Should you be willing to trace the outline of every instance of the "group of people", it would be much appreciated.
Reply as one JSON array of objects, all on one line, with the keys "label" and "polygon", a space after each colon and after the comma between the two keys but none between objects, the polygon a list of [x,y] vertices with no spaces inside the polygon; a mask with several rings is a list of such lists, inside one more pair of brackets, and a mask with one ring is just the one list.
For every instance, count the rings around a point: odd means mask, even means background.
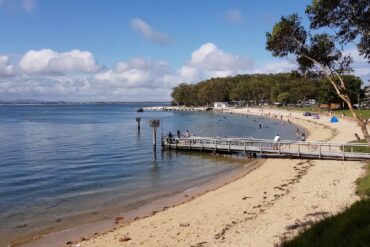
[{"label": "group of people", "polygon": [[[178,129],[177,128],[177,132],[176,135],[177,133],[177,138],[182,138],[180,137],[186,138],[190,137],[190,133],[189,130],[185,130],[187,131],[184,133],[180,133],[182,132]],[[173,135],[171,131],[168,133],[168,138],[171,139],[173,138]]]}]

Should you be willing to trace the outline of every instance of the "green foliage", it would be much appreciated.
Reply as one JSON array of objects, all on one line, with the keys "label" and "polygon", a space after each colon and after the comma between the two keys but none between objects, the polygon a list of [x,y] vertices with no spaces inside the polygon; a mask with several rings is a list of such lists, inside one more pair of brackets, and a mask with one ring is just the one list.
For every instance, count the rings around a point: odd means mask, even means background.
[{"label": "green foliage", "polygon": [[335,216],[330,217],[312,226],[312,227],[290,241],[286,242],[281,245],[283,247],[323,247],[321,246],[330,247],[362,247],[369,246],[370,240],[370,200],[368,199],[357,202],[345,211]]},{"label": "green foliage", "polygon": [[[352,152],[366,153],[370,153],[370,149],[367,145],[366,147],[344,147],[344,149],[346,152],[350,152],[354,151]],[[364,140],[356,141],[351,142],[353,143],[367,143],[366,140],[362,139]]]},{"label": "green foliage", "polygon": [[[321,76],[312,76],[306,75],[302,76],[295,72],[290,73],[270,74],[239,75],[234,77],[218,78],[214,78],[200,82],[196,84],[187,84],[183,83],[174,88],[172,93],[173,103],[183,105],[209,105],[219,101],[228,101],[233,100],[251,102],[256,104],[262,101],[273,102],[280,102],[285,104],[296,103],[302,100],[313,99],[320,103],[342,103],[341,99],[335,94],[334,90],[329,84],[325,78]],[[352,100],[356,101],[361,82],[359,78],[352,76],[346,76],[351,92]]]},{"label": "green foliage", "polygon": [[357,42],[357,46],[360,53],[361,54],[370,61],[370,0],[314,0],[312,4],[307,7],[306,12],[311,22],[311,28],[316,29],[324,27],[328,27],[335,31],[335,37],[343,44],[354,41]]},{"label": "green foliage", "polygon": [[[357,194],[361,196],[363,198],[370,198],[370,164],[369,162],[366,166],[366,175],[360,178],[356,181],[357,187]],[[369,153],[369,150],[368,151]]]}]

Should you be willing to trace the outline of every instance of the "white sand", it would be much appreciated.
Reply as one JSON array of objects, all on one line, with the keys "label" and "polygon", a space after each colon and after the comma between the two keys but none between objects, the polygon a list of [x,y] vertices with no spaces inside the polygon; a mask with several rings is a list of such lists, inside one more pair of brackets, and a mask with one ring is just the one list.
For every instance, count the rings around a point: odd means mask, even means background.
[{"label": "white sand", "polygon": [[[294,235],[305,225],[313,221],[319,220],[323,216],[339,212],[359,198],[355,194],[355,180],[363,173],[362,162],[336,161],[272,159],[265,162],[262,166],[238,180],[213,191],[207,193],[189,202],[158,213],[153,216],[138,220],[128,225],[79,243],[82,246],[252,246],[272,246],[282,238]],[[353,140],[355,131],[360,134],[359,129],[353,121],[340,119],[339,123],[333,124],[329,123],[329,117],[323,117],[318,120],[303,117],[301,113],[292,112],[290,121],[301,125],[308,129],[310,133],[309,140],[328,140],[340,142]],[[240,113],[261,114],[258,109],[238,109],[233,112]],[[264,115],[268,112],[272,114],[288,116],[291,112],[272,110],[264,110]]]}]

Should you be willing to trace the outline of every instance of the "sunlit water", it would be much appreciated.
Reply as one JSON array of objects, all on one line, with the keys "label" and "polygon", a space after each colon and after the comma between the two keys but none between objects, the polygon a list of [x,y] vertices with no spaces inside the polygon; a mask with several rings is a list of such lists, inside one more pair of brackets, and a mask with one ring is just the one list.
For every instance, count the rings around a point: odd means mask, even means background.
[{"label": "sunlit water", "polygon": [[[215,155],[184,152],[162,152],[159,144],[155,154],[152,148],[152,133],[147,120],[155,118],[161,121],[158,136],[169,131],[176,132],[177,128],[183,131],[188,130],[195,135],[210,136],[250,136],[258,138],[273,138],[278,132],[283,139],[294,139],[296,127],[292,125],[282,125],[281,121],[277,120],[207,112],[151,112],[137,113],[135,109],[152,104],[100,104],[95,105],[52,105],[12,106],[0,106],[0,236],[11,236],[24,232],[64,223],[63,219],[69,219],[91,214],[98,215],[101,210],[107,212],[111,208],[125,210],[157,197],[180,192],[210,180],[214,176],[240,166],[240,160]],[[138,115],[142,118],[140,134],[138,131],[135,119]],[[264,123],[264,128],[258,129],[259,122]]]}]

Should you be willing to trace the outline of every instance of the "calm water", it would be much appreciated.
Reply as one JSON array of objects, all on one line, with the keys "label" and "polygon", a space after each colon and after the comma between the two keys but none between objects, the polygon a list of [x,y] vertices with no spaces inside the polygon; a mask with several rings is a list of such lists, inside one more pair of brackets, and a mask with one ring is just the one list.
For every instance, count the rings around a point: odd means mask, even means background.
[{"label": "calm water", "polygon": [[[151,130],[148,126],[148,120],[154,118],[162,120],[159,137],[162,131],[166,134],[170,129],[174,134],[177,129],[188,130],[195,135],[220,136],[252,136],[258,138],[273,138],[278,132],[283,139],[295,139],[295,125],[282,125],[279,120],[264,119],[226,114],[185,112],[151,112],[137,113],[135,109],[151,104],[128,104],[102,105],[18,106],[0,106],[0,236],[10,236],[63,223],[67,219],[76,219],[76,216],[94,214],[111,208],[124,210],[157,197],[183,191],[211,179],[216,175],[240,166],[240,160],[207,154],[172,152],[161,152],[160,146],[154,154],[151,143]],[[141,133],[137,131],[135,117],[142,117]],[[258,130],[258,122],[263,122],[265,127]]]}]

